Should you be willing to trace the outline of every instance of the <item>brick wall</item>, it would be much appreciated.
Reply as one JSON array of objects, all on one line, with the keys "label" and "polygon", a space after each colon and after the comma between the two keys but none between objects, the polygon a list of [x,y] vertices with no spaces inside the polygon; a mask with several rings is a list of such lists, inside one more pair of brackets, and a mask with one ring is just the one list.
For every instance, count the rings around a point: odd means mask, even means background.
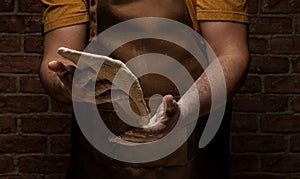
[{"label": "brick wall", "polygon": [[[232,126],[231,159],[232,179],[300,179],[300,84],[300,0],[249,0],[251,7],[250,43],[251,57],[251,63],[247,80],[241,91],[234,99],[234,112]],[[38,0],[0,0],[0,7],[0,156],[0,179],[56,179],[63,178],[68,162],[70,147],[70,106],[59,104],[52,100],[45,94],[38,77],[39,65],[41,60],[42,44],[42,37],[40,32],[41,18],[41,7]]]},{"label": "brick wall", "polygon": [[53,101],[45,94],[40,82],[38,73],[41,59],[42,45],[42,37],[40,32],[41,26],[41,8],[39,0],[1,0],[0,3],[0,179],[55,179],[62,178],[67,167],[70,145],[70,107],[59,104]]},{"label": "brick wall", "polygon": [[232,160],[232,179],[299,179],[300,177],[300,120],[299,109],[300,76],[299,72],[300,56],[300,0],[249,0],[251,12],[251,24],[249,28],[250,36],[251,63],[248,76],[246,83],[240,92],[234,99],[234,112],[232,124],[231,158]]}]

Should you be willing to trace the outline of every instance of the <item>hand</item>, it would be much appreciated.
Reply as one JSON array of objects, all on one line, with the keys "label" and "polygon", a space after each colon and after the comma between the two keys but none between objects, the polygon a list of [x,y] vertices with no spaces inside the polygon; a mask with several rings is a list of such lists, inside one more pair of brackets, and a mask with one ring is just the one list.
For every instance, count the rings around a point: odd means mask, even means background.
[{"label": "hand", "polygon": [[179,118],[180,114],[180,110],[179,106],[175,100],[174,100],[172,95],[168,95],[164,96],[163,101],[158,108],[156,114],[150,119],[150,123],[146,125],[141,128],[132,128],[120,134],[116,137],[111,138],[110,141],[126,145],[133,145],[128,142],[141,143],[152,142],[157,140],[165,136],[166,135],[173,129],[177,122]]},{"label": "hand", "polygon": [[71,91],[72,87],[72,83],[74,72],[76,68],[76,66],[75,64],[71,65],[68,65],[63,63],[59,61],[52,61],[48,63],[48,67],[51,71],[55,72],[61,81],[61,83],[67,94],[69,99],[71,99],[72,93]]}]

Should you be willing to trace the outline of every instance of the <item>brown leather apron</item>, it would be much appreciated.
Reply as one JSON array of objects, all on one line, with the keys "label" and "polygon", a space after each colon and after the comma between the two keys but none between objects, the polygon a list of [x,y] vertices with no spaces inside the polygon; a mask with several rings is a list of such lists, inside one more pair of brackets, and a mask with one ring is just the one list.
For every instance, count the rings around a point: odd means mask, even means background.
[{"label": "brown leather apron", "polygon": [[[72,164],[70,170],[71,178],[94,179],[102,178],[107,179],[125,178],[132,179],[156,179],[160,178],[171,179],[192,179],[207,178],[211,179],[218,178],[226,178],[226,168],[227,162],[226,157],[228,153],[229,124],[229,120],[224,120],[220,130],[211,144],[201,150],[197,148],[201,133],[206,122],[206,116],[198,120],[198,123],[193,133],[187,141],[178,149],[173,153],[166,157],[157,161],[143,164],[134,164],[117,161],[105,156],[93,148],[86,140],[75,123],[73,127],[72,144]],[[172,19],[178,21],[191,27],[195,26],[190,17],[191,13],[183,0],[89,0],[90,14],[90,27],[89,32],[91,41],[99,33],[116,24],[131,19],[141,17],[160,17]],[[162,40],[152,39],[140,39],[123,45],[114,51],[111,55],[112,58],[126,62],[132,58],[143,54],[154,53],[165,54],[175,59],[187,69],[195,80],[200,76],[203,70],[194,58],[180,46]],[[146,100],[154,94],[159,94],[164,95],[171,94],[179,98],[179,94],[175,85],[168,79],[159,75],[150,74],[152,75],[145,75],[139,78],[144,94]],[[99,107],[99,113],[108,127],[114,132],[120,132],[120,130],[125,130],[127,126],[122,123],[109,105],[103,105]],[[230,118],[229,109],[224,117]],[[185,80],[183,76],[181,80]]]}]

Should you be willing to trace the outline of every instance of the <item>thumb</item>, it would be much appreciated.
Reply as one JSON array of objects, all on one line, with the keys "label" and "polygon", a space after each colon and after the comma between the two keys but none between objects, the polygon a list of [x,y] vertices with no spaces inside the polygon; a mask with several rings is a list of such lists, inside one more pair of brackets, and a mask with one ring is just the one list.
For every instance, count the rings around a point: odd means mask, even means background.
[{"label": "thumb", "polygon": [[165,96],[164,96],[163,100],[164,106],[165,112],[166,110],[166,115],[169,117],[171,117],[177,112],[178,108],[178,106],[172,95],[167,95]]},{"label": "thumb", "polygon": [[48,63],[48,68],[53,71],[57,73],[61,73],[65,71],[66,71],[66,67],[65,66],[62,62],[56,61],[52,61]]},{"label": "thumb", "polygon": [[70,72],[74,71],[75,67],[71,65],[67,65],[61,62],[57,61],[52,61],[48,63],[48,68],[53,71],[57,73],[60,77],[64,75],[66,72]]}]

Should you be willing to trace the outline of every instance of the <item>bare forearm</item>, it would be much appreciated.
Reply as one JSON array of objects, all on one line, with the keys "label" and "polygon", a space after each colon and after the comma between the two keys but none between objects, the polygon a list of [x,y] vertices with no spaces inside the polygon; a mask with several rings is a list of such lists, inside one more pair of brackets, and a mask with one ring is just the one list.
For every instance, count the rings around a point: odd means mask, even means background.
[{"label": "bare forearm", "polygon": [[[211,111],[223,105],[227,101],[231,99],[235,93],[239,90],[243,83],[246,75],[246,71],[248,63],[248,55],[241,56],[227,55],[220,57],[211,63],[202,75],[197,79],[195,83],[184,95],[180,100],[179,103],[185,113],[191,113],[191,111],[197,110],[196,107],[200,107],[199,116],[203,116],[207,114]],[[215,90],[214,99],[218,101],[217,105],[213,105],[214,109],[211,109],[212,99],[212,94],[211,90]],[[194,98],[198,95],[199,100]],[[226,96],[220,96],[224,94]],[[200,104],[196,103],[200,102]]]},{"label": "bare forearm", "polygon": [[50,69],[49,68],[49,62],[54,61],[58,61],[70,65],[75,65],[72,61],[64,58],[57,54],[57,49],[62,46],[81,51],[85,48],[86,25],[84,24],[75,25],[56,29],[47,33],[44,38],[44,51],[43,58],[40,69],[40,73],[42,82],[46,90],[52,98],[56,99],[57,101],[69,103],[71,102],[71,94],[70,87],[66,87],[66,85],[62,83],[61,79],[59,78],[57,73]]},{"label": "bare forearm", "polygon": [[[248,55],[247,32],[247,25],[239,23],[216,21],[206,21],[200,23],[202,33],[207,42],[216,54],[217,59],[209,59],[210,63],[204,73],[199,77],[191,88],[182,98],[179,102],[186,116],[196,110],[200,109],[200,116],[202,116],[209,113],[209,111],[214,110],[222,105],[227,101],[231,99],[234,94],[238,91],[244,81],[249,59]],[[214,109],[211,109],[212,97],[217,103],[213,105]],[[196,109],[199,104],[200,101],[200,108]],[[199,99],[194,97],[199,96]]]}]

